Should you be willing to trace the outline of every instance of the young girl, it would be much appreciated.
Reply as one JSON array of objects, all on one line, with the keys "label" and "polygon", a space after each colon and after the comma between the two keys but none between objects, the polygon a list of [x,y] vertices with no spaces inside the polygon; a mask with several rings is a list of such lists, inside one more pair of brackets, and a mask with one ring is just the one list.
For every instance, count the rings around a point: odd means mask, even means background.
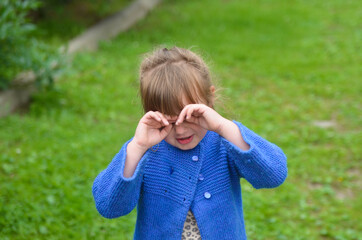
[{"label": "young girl", "polygon": [[179,240],[183,239],[224,240],[246,239],[242,206],[240,178],[245,178],[254,188],[273,188],[282,184],[287,175],[286,157],[280,148],[257,135],[239,122],[227,120],[213,109],[215,89],[211,82],[208,68],[200,57],[189,50],[174,47],[170,49],[160,49],[147,56],[142,62],[140,70],[140,93],[145,113],[139,122],[133,138],[124,144],[107,168],[98,175],[94,182],[93,193],[97,209],[101,215],[107,218],[115,218],[128,214],[137,206],[137,220],[134,239],[149,240]]}]

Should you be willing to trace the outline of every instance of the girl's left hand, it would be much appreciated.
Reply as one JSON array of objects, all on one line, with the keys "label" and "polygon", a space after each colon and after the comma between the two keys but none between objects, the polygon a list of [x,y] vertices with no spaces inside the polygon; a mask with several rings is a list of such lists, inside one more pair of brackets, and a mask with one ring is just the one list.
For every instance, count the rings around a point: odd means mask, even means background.
[{"label": "girl's left hand", "polygon": [[176,125],[178,125],[185,121],[187,122],[196,124],[200,126],[205,129],[219,133],[220,132],[221,132],[222,127],[226,120],[225,118],[224,118],[213,109],[203,104],[190,104],[185,106],[179,115],[177,121],[176,120]]}]

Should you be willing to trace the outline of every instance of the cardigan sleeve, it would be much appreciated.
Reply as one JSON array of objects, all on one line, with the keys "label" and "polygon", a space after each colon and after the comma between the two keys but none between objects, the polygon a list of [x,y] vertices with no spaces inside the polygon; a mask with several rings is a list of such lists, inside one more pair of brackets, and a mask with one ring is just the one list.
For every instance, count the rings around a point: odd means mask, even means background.
[{"label": "cardigan sleeve", "polygon": [[129,141],[124,144],[121,149],[114,157],[108,167],[99,174],[94,181],[92,191],[96,207],[99,213],[106,218],[116,218],[130,213],[135,207],[138,201],[143,177],[144,166],[145,166],[148,154],[148,150],[143,156],[137,166],[133,175],[129,179],[123,176],[124,167],[126,159],[126,152]]},{"label": "cardigan sleeve", "polygon": [[233,166],[235,166],[240,177],[244,177],[254,188],[273,188],[278,186],[283,183],[287,176],[287,167],[286,156],[280,148],[273,143],[269,142],[250,130],[239,122],[233,121],[238,127],[245,142],[249,144],[250,150],[244,151],[224,138],[222,138],[222,142],[227,149],[229,158]]}]

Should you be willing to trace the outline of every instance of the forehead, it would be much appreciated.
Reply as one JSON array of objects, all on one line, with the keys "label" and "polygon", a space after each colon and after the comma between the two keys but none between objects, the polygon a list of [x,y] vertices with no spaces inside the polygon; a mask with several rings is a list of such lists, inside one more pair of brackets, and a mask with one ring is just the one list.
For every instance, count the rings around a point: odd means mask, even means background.
[{"label": "forehead", "polygon": [[209,100],[208,101],[209,95],[208,90],[210,86],[209,81],[205,80],[197,71],[189,66],[185,66],[185,63],[179,63],[177,64],[172,64],[168,67],[164,66],[153,70],[143,76],[141,80],[141,94],[145,112],[146,111],[159,111],[168,115],[178,115],[186,105],[194,103],[201,103],[208,104]]},{"label": "forehead", "polygon": [[179,94],[174,96],[170,96],[171,98],[166,101],[160,101],[163,103],[158,110],[163,113],[172,116],[178,116],[182,110],[186,105],[199,103],[203,103],[203,101],[202,101],[195,97],[196,96],[191,97],[187,95],[183,92],[179,90]]},{"label": "forehead", "polygon": [[191,104],[196,104],[200,103],[208,105],[208,100],[206,95],[204,98],[204,94],[200,93],[195,89],[174,89],[169,91],[163,91],[159,92],[155,95],[149,97],[148,99],[144,99],[145,111],[158,111],[164,114],[171,116],[175,116],[179,115],[182,110],[186,105]]}]

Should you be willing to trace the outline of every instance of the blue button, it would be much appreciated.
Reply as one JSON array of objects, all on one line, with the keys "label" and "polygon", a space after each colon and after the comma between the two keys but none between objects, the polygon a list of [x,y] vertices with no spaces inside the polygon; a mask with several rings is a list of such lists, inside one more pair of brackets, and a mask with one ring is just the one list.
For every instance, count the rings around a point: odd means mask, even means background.
[{"label": "blue button", "polygon": [[207,199],[211,198],[211,194],[209,192],[205,192],[204,195],[205,198]]},{"label": "blue button", "polygon": [[201,174],[199,174],[199,178],[197,178],[201,181],[204,180],[204,176]]},{"label": "blue button", "polygon": [[194,161],[198,161],[198,159],[199,161],[198,156],[193,156],[192,159]]}]

